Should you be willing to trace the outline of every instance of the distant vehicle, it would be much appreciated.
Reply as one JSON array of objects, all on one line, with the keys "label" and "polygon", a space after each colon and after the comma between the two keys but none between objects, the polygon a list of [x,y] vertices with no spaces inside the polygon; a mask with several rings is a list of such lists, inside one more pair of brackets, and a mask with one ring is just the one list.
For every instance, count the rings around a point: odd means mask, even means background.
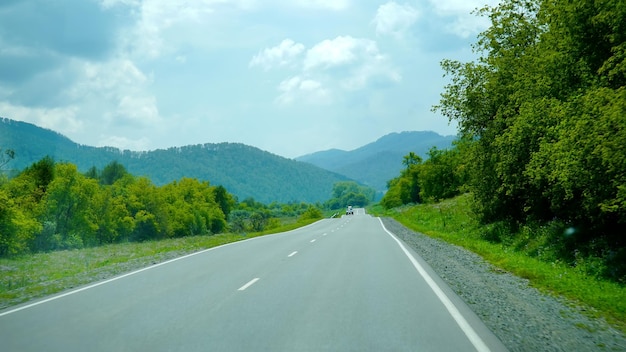
[{"label": "distant vehicle", "polygon": [[352,215],[354,214],[353,209],[351,205],[350,204],[347,208],[346,213],[346,215]]}]

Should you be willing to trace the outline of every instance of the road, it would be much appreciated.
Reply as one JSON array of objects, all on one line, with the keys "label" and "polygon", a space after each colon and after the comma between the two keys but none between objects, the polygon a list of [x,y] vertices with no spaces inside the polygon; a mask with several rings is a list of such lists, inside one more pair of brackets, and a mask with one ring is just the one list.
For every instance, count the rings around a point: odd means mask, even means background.
[{"label": "road", "polygon": [[366,215],[362,209],[355,209],[355,215],[323,220],[298,230],[256,238],[219,247],[150,267],[109,280],[0,312],[0,340],[3,351],[480,351],[506,351],[501,343],[470,310],[428,267],[418,256],[385,230],[379,219]]}]

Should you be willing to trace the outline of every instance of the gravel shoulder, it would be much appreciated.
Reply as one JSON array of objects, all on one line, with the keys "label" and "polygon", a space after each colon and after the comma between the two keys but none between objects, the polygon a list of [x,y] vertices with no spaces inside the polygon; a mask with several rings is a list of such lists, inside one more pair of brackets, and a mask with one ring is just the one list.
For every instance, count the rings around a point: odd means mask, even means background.
[{"label": "gravel shoulder", "polygon": [[626,351],[626,336],[613,328],[605,320],[592,318],[584,314],[585,308],[577,306],[563,299],[545,294],[530,286],[528,281],[501,270],[488,263],[479,256],[465,249],[408,229],[394,219],[382,218],[386,228],[401,239],[424,259],[432,268],[471,308],[503,343],[511,351]]}]

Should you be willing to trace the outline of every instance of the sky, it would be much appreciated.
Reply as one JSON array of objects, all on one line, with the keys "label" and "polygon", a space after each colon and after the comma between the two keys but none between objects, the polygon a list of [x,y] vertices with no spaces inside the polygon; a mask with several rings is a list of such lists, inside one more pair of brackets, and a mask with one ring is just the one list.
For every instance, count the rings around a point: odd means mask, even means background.
[{"label": "sky", "polygon": [[472,10],[486,4],[495,5],[495,0],[424,0],[402,1],[321,0],[1,0],[0,5],[0,116],[31,123],[59,132],[80,144],[142,151],[196,144],[230,142],[243,143],[289,158],[332,148],[352,150],[393,132],[412,131],[434,131],[442,135],[457,134],[457,125],[430,108],[438,103],[447,81],[439,64],[444,58],[470,62],[476,58],[471,49],[477,34],[488,26],[487,20],[471,14]]}]

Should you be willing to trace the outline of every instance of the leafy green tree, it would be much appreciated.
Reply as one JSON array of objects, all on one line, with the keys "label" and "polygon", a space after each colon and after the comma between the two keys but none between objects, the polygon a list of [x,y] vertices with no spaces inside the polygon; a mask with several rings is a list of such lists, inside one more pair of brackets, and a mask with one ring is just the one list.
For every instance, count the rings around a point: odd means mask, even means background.
[{"label": "leafy green tree", "polygon": [[314,206],[310,206],[310,207],[300,215],[300,219],[303,220],[314,219],[312,220],[324,218],[323,217],[322,211],[318,208]]},{"label": "leafy green tree", "polygon": [[388,189],[387,191],[381,200],[381,205],[386,208],[389,209],[400,206],[406,204],[412,203],[412,199],[411,195],[412,191],[412,182],[410,178],[405,176],[401,176],[388,182]]},{"label": "leafy green tree", "polygon": [[89,215],[92,223],[96,224],[95,234],[98,244],[104,244],[115,243],[127,240],[134,229],[135,223],[133,218],[126,207],[126,202],[123,195],[113,187],[101,187],[91,199],[91,210]]},{"label": "leafy green tree", "polygon": [[184,178],[177,182],[173,182],[163,187],[163,191],[167,202],[169,204],[168,209],[170,229],[175,237],[180,237],[190,235],[202,235],[218,233],[222,232],[226,226],[226,218],[220,206],[215,200],[214,188],[210,186],[208,182],[201,182],[195,179],[188,178]]},{"label": "leafy green tree", "polygon": [[215,201],[217,202],[223,213],[226,218],[235,206],[235,200],[233,196],[227,192],[226,188],[220,185],[218,185],[214,190]]},{"label": "leafy green tree", "polygon": [[105,166],[102,171],[100,175],[100,180],[101,184],[106,185],[112,185],[114,182],[123,177],[128,173],[126,169],[123,165],[116,161],[112,161],[112,162]]},{"label": "leafy green tree", "polygon": [[30,191],[37,202],[44,197],[48,186],[55,177],[55,161],[49,156],[44,157],[44,158],[22,171],[18,177],[30,184]]},{"label": "leafy green tree", "polygon": [[413,165],[417,165],[421,163],[423,161],[421,157],[415,153],[413,152],[408,152],[410,153],[403,157],[403,159],[402,164],[408,168],[409,168]]},{"label": "leafy green tree", "polygon": [[269,212],[261,210],[258,210],[251,213],[249,217],[250,230],[257,232],[263,231],[268,223],[270,218]]},{"label": "leafy green tree", "polygon": [[475,142],[471,153],[468,174],[478,213],[485,222],[498,221],[519,224],[529,221],[559,221],[579,229],[574,236],[578,252],[586,250],[612,254],[606,257],[615,257],[626,245],[626,237],[616,230],[626,225],[624,202],[624,175],[626,171],[626,150],[623,145],[626,127],[625,85],[626,81],[626,8],[620,1],[606,0],[591,1],[523,0],[509,0],[479,12],[491,19],[491,26],[480,35],[474,48],[480,59],[466,64],[446,59],[441,63],[450,80],[437,109],[450,119],[458,122],[462,134]]},{"label": "leafy green tree", "polygon": [[460,193],[466,179],[463,170],[461,153],[458,147],[447,150],[440,150],[434,147],[428,153],[428,159],[418,168],[420,189],[420,198],[436,201],[443,199],[454,197]]},{"label": "leafy green tree", "polygon": [[100,178],[100,174],[98,170],[95,166],[93,166],[89,168],[87,172],[85,172],[84,176],[88,178],[99,180]]},{"label": "leafy green tree", "polygon": [[95,235],[99,225],[94,223],[91,215],[92,201],[97,195],[99,188],[96,180],[86,178],[79,173],[75,165],[67,163],[56,164],[55,179],[49,184],[45,199],[47,206],[47,211],[44,219],[54,225],[54,237],[49,239],[50,249],[80,248],[84,246],[92,246],[100,243]]},{"label": "leafy green tree", "polygon": [[31,216],[20,207],[15,204],[14,200],[6,190],[0,188],[0,256],[6,256],[20,254],[27,252],[33,239],[35,234],[39,231],[41,227],[39,223],[35,218]]},{"label": "leafy green tree", "polygon": [[240,209],[236,209],[229,213],[228,223],[230,231],[237,233],[242,233],[248,231],[249,227],[248,222],[250,215],[250,211]]},{"label": "leafy green tree", "polygon": [[368,205],[374,198],[376,193],[374,189],[366,186],[362,186],[353,181],[341,181],[334,184],[330,200],[325,203],[326,208],[334,210],[342,208],[351,205],[359,207]]},{"label": "leafy green tree", "polygon": [[123,193],[125,193],[126,207],[134,220],[133,230],[129,236],[129,241],[141,241],[167,238],[170,226],[165,199],[162,192],[148,179],[144,177],[135,178],[133,177],[124,177],[116,182],[124,185]]}]

